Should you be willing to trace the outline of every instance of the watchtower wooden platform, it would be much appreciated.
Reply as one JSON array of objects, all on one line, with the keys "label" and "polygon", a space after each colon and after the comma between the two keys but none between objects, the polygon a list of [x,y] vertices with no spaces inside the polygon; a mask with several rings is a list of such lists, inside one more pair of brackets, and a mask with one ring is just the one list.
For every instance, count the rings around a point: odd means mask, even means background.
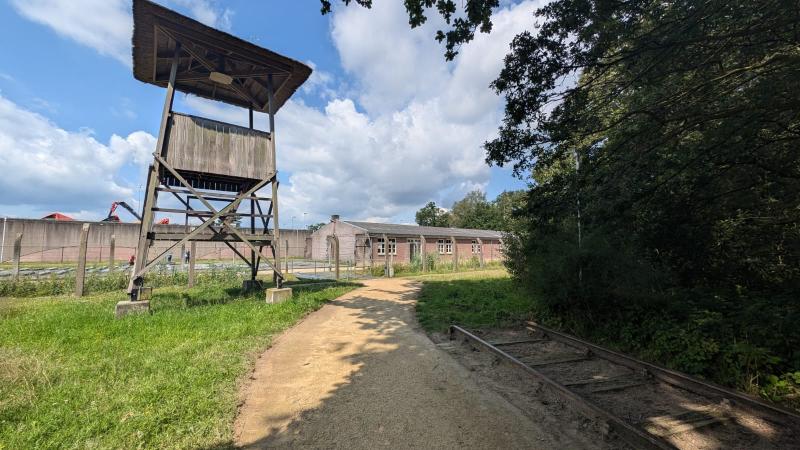
[{"label": "watchtower wooden platform", "polygon": [[[153,164],[149,166],[138,246],[128,291],[135,300],[148,270],[175,248],[191,241],[220,241],[225,243],[251,268],[251,279],[255,280],[261,261],[272,268],[277,285],[283,281],[280,264],[278,189],[275,142],[275,114],[312,72],[308,66],[215,29],[146,0],[133,0],[133,72],[137,80],[167,88]],[[249,128],[172,111],[175,90],[249,109]],[[181,214],[185,219],[185,232],[155,232],[152,226],[156,213]],[[268,132],[258,131],[253,126],[254,111],[267,113],[269,121]],[[154,257],[148,254],[149,247],[157,240],[173,241],[172,245]],[[159,207],[159,193],[178,199],[179,207]],[[243,254],[233,243],[245,243],[250,255]],[[188,227],[188,218],[200,219],[200,225]],[[270,197],[262,196],[258,191],[271,188]],[[241,222],[246,228],[237,227],[235,222]],[[265,247],[272,256],[262,254]],[[250,207],[240,212],[243,203]]]}]

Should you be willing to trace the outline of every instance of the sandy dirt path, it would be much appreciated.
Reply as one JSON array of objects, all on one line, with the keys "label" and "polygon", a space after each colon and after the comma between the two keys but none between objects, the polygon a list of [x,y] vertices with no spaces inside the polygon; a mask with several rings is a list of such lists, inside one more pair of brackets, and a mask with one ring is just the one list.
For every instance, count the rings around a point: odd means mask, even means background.
[{"label": "sandy dirt path", "polygon": [[250,448],[285,447],[308,448],[586,448],[587,441],[562,432],[545,421],[535,421],[494,391],[481,386],[473,374],[430,340],[418,326],[414,314],[414,300],[420,284],[407,279],[377,279],[365,282],[366,286],[331,302],[280,337],[259,359],[250,382],[243,390],[244,401],[236,423],[236,444]]}]

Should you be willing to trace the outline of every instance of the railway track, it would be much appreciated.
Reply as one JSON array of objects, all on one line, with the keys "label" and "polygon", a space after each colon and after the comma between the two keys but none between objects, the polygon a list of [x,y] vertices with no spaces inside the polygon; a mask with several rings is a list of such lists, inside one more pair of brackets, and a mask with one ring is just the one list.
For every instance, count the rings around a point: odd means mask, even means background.
[{"label": "railway track", "polygon": [[525,330],[488,333],[472,332],[457,326],[450,327],[450,339],[468,343],[475,349],[488,352],[526,374],[569,404],[585,417],[604,424],[634,448],[661,449],[726,449],[730,448],[753,449],[800,449],[800,415],[731,390],[609,350],[531,322]]}]

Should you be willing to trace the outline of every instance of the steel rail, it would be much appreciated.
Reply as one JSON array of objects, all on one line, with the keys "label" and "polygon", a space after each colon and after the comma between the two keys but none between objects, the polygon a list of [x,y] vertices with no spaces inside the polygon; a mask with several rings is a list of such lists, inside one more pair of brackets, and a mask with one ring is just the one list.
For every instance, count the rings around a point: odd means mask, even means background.
[{"label": "steel rail", "polygon": [[551,379],[542,373],[479,337],[456,325],[451,325],[450,330],[450,340],[460,335],[494,353],[513,366],[520,368],[527,374],[541,383],[557,395],[567,401],[589,419],[602,421],[625,441],[637,448],[656,449],[677,449],[673,445],[626,422],[594,404]]},{"label": "steel rail", "polygon": [[778,406],[769,404],[743,394],[703,380],[697,379],[682,373],[655,365],[596,345],[580,339],[548,328],[528,320],[527,324],[552,339],[575,348],[586,350],[599,357],[638,371],[644,370],[655,378],[666,383],[688,391],[696,393],[717,401],[726,400],[740,408],[759,416],[767,416],[773,421],[784,425],[800,423],[800,415]]}]

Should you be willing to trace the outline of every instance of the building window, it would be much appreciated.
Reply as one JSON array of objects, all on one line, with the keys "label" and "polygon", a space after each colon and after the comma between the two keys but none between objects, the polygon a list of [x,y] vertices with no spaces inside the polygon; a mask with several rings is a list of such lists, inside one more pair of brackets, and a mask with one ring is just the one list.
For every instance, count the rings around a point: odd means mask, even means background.
[{"label": "building window", "polygon": [[452,245],[452,241],[449,239],[439,239],[438,242],[438,248],[439,254],[452,254],[453,249]]},{"label": "building window", "polygon": [[475,254],[480,254],[481,252],[481,244],[479,244],[477,240],[472,240],[472,253]]},{"label": "building window", "polygon": [[[386,255],[386,250],[385,244],[383,238],[377,238],[377,255]],[[389,249],[389,254],[396,255],[397,253],[396,239],[392,238],[388,239]]]}]

